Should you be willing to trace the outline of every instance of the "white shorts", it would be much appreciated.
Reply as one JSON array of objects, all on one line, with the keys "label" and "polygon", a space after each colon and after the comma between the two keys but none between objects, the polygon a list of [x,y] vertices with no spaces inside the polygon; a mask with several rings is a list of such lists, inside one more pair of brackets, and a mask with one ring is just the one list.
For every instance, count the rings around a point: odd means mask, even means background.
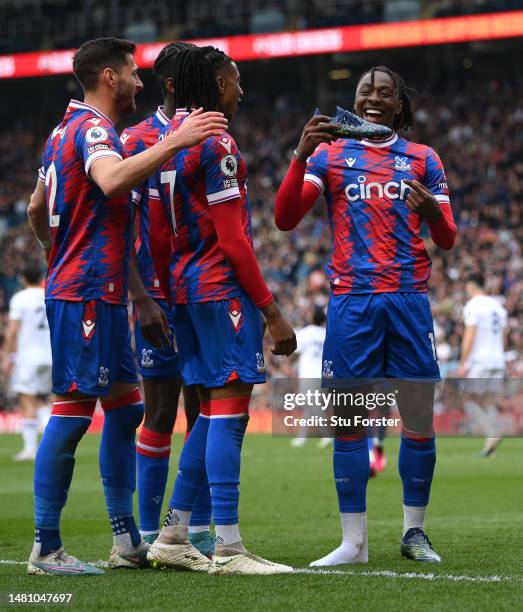
[{"label": "white shorts", "polygon": [[47,395],[51,393],[52,386],[51,373],[52,368],[51,364],[31,364],[23,363],[16,365],[13,374],[11,384],[11,388],[14,393],[32,395]]},{"label": "white shorts", "polygon": [[501,368],[487,368],[475,366],[472,366],[467,374],[467,378],[470,379],[467,383],[466,388],[468,392],[479,395],[483,395],[487,393],[502,396],[504,388],[504,384],[505,370]]}]

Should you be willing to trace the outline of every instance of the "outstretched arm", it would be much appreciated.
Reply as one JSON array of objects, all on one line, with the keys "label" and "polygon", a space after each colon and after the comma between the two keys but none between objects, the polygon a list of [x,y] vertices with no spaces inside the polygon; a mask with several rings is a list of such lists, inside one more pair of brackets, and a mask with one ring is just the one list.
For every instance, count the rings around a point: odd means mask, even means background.
[{"label": "outstretched arm", "polygon": [[227,119],[220,112],[202,112],[201,108],[191,113],[183,123],[175,131],[171,132],[162,140],[143,152],[123,160],[117,158],[113,156],[96,159],[90,167],[89,173],[92,179],[100,188],[108,198],[116,198],[130,192],[132,188],[148,179],[162,163],[183,149],[196,145],[211,136],[221,136],[227,127]]}]

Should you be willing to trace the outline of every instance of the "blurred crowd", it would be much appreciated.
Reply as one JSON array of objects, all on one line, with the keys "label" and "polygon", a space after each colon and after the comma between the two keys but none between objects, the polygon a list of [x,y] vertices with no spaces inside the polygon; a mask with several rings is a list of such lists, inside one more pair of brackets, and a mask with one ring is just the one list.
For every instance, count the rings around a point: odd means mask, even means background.
[{"label": "blurred crowd", "polygon": [[523,0],[301,0],[205,0],[189,3],[163,0],[40,0],[3,0],[0,4],[0,54],[45,49],[63,49],[76,47],[87,39],[97,37],[101,31],[108,36],[126,37],[139,42],[147,42],[180,38],[198,38],[327,27],[443,17],[523,9]]},{"label": "blurred crowd", "polygon": [[[486,275],[488,292],[502,297],[509,314],[509,373],[514,376],[523,375],[523,87],[498,82],[484,83],[482,88],[447,96],[416,95],[416,129],[407,138],[430,145],[440,154],[446,168],[454,212],[458,226],[458,242],[452,251],[446,252],[436,248],[427,237],[427,246],[433,261],[430,295],[436,323],[437,348],[443,371],[452,371],[458,358],[462,333],[462,309],[465,302],[464,279],[470,271],[481,271]],[[298,328],[310,323],[315,306],[326,306],[329,288],[322,270],[330,250],[331,241],[324,201],[320,199],[295,231],[283,233],[274,226],[273,213],[275,194],[283,177],[309,111],[282,97],[274,101],[272,106],[261,103],[242,110],[233,127],[233,133],[247,161],[256,251],[265,277],[291,322]],[[0,172],[0,346],[5,325],[8,300],[17,286],[17,273],[28,258],[41,258],[40,252],[25,223],[25,207],[35,181],[41,135],[21,126],[14,135],[3,130],[0,145],[4,162]],[[295,377],[294,362],[272,356],[266,351],[270,376]],[[0,378],[0,408],[5,405],[6,380]]]}]

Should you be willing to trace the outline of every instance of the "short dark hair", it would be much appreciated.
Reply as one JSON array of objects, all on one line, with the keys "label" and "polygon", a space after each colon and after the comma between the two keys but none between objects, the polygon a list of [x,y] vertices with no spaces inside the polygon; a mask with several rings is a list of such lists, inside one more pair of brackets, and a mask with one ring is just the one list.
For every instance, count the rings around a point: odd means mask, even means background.
[{"label": "short dark hair", "polygon": [[223,52],[213,46],[205,46],[186,49],[178,53],[175,59],[174,70],[174,89],[175,107],[180,108],[188,108],[193,104],[197,107],[202,107],[206,111],[216,110],[219,99],[219,93],[216,78],[218,71],[226,65],[232,63],[232,59]]},{"label": "short dark hair", "polygon": [[475,284],[476,285],[481,288],[484,288],[485,284],[485,277],[479,272],[472,272],[474,273],[469,273],[466,277],[466,282],[470,282]]},{"label": "short dark hair", "polygon": [[313,324],[319,326],[323,325],[326,320],[326,316],[323,308],[317,307],[316,307],[313,314]]},{"label": "short dark hair", "polygon": [[75,53],[73,59],[73,71],[75,76],[85,91],[90,91],[96,88],[100,73],[107,67],[117,71],[128,62],[127,55],[135,53],[136,45],[132,41],[110,37],[106,38],[99,38],[84,42]]},{"label": "short dark hair", "polygon": [[27,283],[31,285],[35,285],[39,284],[42,278],[42,270],[38,265],[34,264],[29,264],[21,270],[21,276]]},{"label": "short dark hair", "polygon": [[197,47],[191,43],[177,41],[167,45],[161,50],[154,63],[153,69],[153,73],[164,96],[168,93],[165,87],[165,80],[170,77],[174,78],[175,70],[175,60],[178,53],[187,49],[193,48]]},{"label": "short dark hair", "polygon": [[403,129],[408,130],[412,128],[414,123],[414,116],[412,99],[403,78],[398,74],[387,67],[382,65],[372,67],[362,74],[358,82],[359,83],[365,74],[371,74],[371,82],[373,82],[375,72],[382,72],[388,75],[394,83],[398,96],[402,103],[402,111],[394,118],[394,129]]}]

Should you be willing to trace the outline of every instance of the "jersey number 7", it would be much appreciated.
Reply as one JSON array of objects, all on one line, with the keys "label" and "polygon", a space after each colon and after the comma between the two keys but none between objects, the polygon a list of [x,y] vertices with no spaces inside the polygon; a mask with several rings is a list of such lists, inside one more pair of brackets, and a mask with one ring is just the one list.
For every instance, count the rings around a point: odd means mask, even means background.
[{"label": "jersey number 7", "polygon": [[177,232],[177,229],[175,213],[174,202],[174,193],[177,170],[172,170],[170,171],[165,171],[161,172],[161,184],[169,184],[169,199],[171,212],[171,216],[173,231],[176,236]]}]

